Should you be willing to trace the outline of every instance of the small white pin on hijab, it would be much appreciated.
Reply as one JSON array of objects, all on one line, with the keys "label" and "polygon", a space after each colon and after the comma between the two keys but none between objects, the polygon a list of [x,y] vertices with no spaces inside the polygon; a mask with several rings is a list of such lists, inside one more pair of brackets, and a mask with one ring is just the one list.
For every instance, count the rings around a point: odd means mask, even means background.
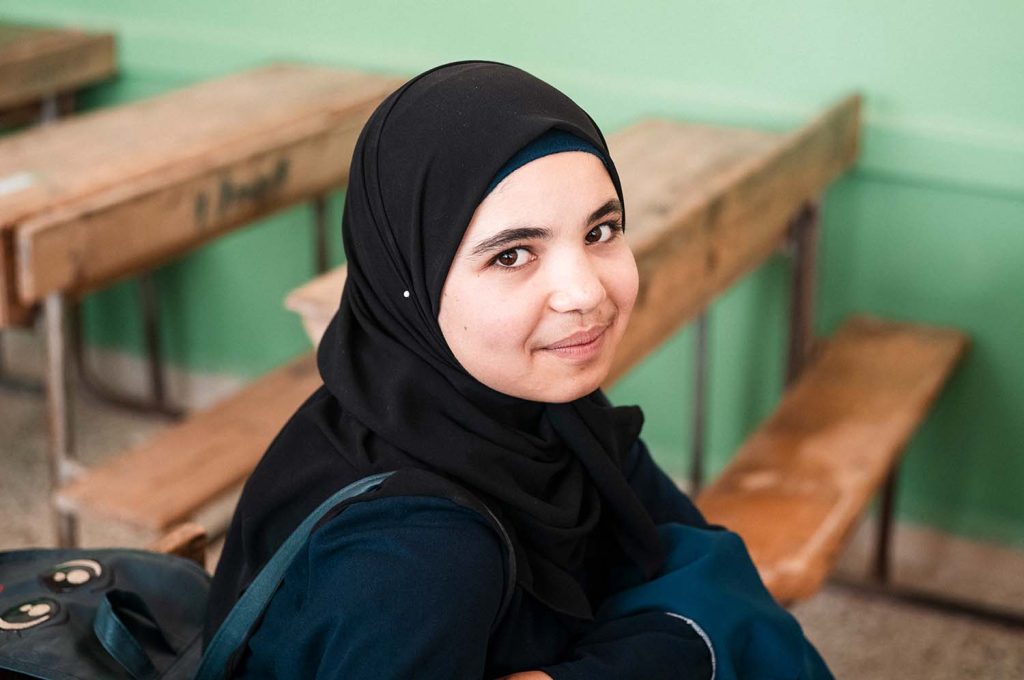
[{"label": "small white pin on hijab", "polygon": [[410,293],[409,290],[405,290],[403,293],[403,297],[408,298],[410,297]]}]

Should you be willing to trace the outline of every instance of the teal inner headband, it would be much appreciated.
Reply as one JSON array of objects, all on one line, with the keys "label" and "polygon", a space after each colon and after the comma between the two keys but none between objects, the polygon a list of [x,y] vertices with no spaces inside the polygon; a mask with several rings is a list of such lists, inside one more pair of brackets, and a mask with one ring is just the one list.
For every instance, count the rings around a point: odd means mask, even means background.
[{"label": "teal inner headband", "polygon": [[608,164],[604,154],[590,143],[571,133],[555,129],[551,129],[524,147],[510,158],[508,162],[499,170],[488,186],[484,194],[484,198],[505,178],[514,171],[532,161],[550,154],[572,151],[581,151],[590,153],[600,158],[607,168]]}]

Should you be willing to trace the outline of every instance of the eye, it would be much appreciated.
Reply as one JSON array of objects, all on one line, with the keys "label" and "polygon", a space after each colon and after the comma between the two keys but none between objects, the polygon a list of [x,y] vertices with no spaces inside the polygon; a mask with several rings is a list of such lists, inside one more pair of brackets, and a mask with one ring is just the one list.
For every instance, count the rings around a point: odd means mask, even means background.
[{"label": "eye", "polygon": [[608,222],[597,226],[590,230],[585,236],[585,240],[588,244],[592,244],[606,242],[612,239],[620,233],[623,229],[621,224],[613,222]]},{"label": "eye", "polygon": [[527,263],[527,259],[529,255],[529,250],[524,247],[518,247],[501,252],[494,258],[493,263],[502,268],[513,269],[520,267]]}]

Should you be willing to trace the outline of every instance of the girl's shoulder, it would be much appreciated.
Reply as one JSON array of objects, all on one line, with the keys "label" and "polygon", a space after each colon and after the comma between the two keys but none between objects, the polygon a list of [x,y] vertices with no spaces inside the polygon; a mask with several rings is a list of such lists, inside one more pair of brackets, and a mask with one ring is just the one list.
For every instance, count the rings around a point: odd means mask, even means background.
[{"label": "girl's shoulder", "polygon": [[421,663],[446,669],[435,677],[463,677],[482,660],[442,658],[442,639],[473,639],[480,635],[479,650],[486,650],[488,636],[499,620],[505,595],[505,556],[502,542],[483,515],[449,498],[424,495],[395,495],[353,502],[319,526],[290,568],[249,643],[244,676],[295,678],[313,677],[325,666],[344,669],[343,675],[366,677],[375,668],[403,669],[393,677],[434,677],[417,675]]}]

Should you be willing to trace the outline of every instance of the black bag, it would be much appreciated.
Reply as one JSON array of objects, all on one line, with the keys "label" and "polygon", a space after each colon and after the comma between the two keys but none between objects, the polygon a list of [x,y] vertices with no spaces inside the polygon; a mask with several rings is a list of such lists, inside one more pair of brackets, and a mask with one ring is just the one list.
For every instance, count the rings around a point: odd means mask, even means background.
[{"label": "black bag", "polygon": [[255,579],[223,622],[203,655],[201,644],[211,577],[195,563],[175,556],[133,549],[64,550],[56,549],[30,549],[0,553],[0,678],[27,677],[54,680],[130,679],[135,680],[219,680],[225,676],[231,657],[245,642],[280,584],[291,562],[308,540],[318,521],[337,504],[378,487],[391,473],[381,473],[358,480],[328,498],[297,527]]},{"label": "black bag", "polygon": [[61,680],[191,678],[199,661],[210,576],[194,562],[174,556],[132,549],[31,549],[0,553],[0,670],[0,677],[31,677]]}]

